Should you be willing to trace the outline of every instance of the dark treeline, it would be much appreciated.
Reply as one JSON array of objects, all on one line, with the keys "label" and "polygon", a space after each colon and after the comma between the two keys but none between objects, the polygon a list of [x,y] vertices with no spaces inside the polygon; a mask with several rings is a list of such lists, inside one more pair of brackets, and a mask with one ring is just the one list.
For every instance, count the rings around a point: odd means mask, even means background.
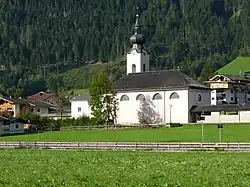
[{"label": "dark treeline", "polygon": [[128,0],[52,0],[0,0],[0,87],[10,92],[14,92],[16,88],[25,88],[26,92],[35,91],[46,88],[45,78],[67,70],[85,65],[87,61],[97,60],[113,61],[125,54],[130,47],[128,38],[132,35],[137,3],[140,7],[141,13],[141,22],[143,26],[143,32],[147,38],[147,46],[152,55],[152,67],[158,69],[164,69],[179,68],[190,75],[201,80],[207,79],[214,71],[239,55],[246,56],[250,54],[250,0],[244,0]]}]

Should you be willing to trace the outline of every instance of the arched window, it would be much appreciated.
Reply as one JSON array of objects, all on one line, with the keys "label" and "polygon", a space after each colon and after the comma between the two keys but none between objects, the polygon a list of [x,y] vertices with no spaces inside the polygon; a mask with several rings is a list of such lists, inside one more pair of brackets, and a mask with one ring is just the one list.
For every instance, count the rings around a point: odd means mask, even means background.
[{"label": "arched window", "polygon": [[179,99],[180,98],[178,94],[175,92],[170,95],[170,99]]},{"label": "arched window", "polygon": [[132,73],[136,73],[136,65],[134,63],[132,66]]},{"label": "arched window", "polygon": [[144,101],[145,100],[145,96],[141,94],[139,94],[136,98],[137,101]]},{"label": "arched window", "polygon": [[153,96],[153,100],[162,100],[162,96],[158,93]]},{"label": "arched window", "polygon": [[120,101],[129,101],[129,97],[126,95],[122,95],[122,98],[121,96]]}]

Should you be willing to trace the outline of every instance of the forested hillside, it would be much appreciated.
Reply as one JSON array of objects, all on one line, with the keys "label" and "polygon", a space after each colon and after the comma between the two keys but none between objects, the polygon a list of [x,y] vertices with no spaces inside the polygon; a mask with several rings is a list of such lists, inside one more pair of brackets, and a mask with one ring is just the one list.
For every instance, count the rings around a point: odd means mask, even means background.
[{"label": "forested hillside", "polygon": [[130,47],[129,38],[133,32],[133,25],[135,21],[136,4],[140,6],[141,14],[140,20],[143,26],[143,32],[147,39],[147,46],[152,55],[152,68],[161,69],[168,69],[180,67],[181,70],[201,80],[207,79],[214,71],[238,56],[247,56],[250,52],[250,0],[244,0],[127,0],[42,0],[0,0],[0,79],[1,87],[10,92],[14,92],[17,87],[24,88],[28,92],[54,87],[56,74],[75,68],[83,66],[88,62],[92,60],[113,61],[125,54]]}]

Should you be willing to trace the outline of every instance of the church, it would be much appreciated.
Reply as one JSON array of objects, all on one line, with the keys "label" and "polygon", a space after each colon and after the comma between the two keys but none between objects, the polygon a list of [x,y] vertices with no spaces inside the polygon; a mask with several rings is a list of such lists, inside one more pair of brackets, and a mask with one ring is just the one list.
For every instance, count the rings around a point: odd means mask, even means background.
[{"label": "church", "polygon": [[[137,12],[134,33],[130,38],[130,42],[133,46],[127,55],[127,75],[118,80],[115,85],[115,89],[119,105],[117,124],[137,124],[145,121],[150,124],[183,123],[192,123],[196,122],[196,115],[191,112],[192,108],[195,106],[211,105],[211,89],[178,70],[150,71],[150,62],[149,54],[145,46],[146,40],[145,36],[141,32],[141,27],[139,23],[139,15]],[[77,96],[72,101],[71,112],[72,110],[72,117],[79,117],[84,115],[88,116],[92,115],[89,107],[88,102],[89,97],[85,96]]]}]

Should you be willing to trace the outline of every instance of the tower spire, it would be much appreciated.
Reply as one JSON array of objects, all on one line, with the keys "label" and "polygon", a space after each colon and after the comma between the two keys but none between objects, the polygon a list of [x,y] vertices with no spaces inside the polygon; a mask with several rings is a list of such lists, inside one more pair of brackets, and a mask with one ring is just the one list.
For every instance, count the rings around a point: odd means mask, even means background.
[{"label": "tower spire", "polygon": [[145,72],[149,71],[149,55],[144,45],[146,43],[146,39],[141,30],[142,27],[139,22],[140,15],[139,14],[139,8],[140,7],[136,6],[136,18],[134,28],[134,33],[130,38],[130,42],[132,45],[132,49],[128,52],[127,57],[127,74],[132,73],[138,73]]},{"label": "tower spire", "polygon": [[139,8],[140,7],[136,6],[136,17],[135,30],[135,34],[141,34],[141,33],[140,26],[141,28],[139,21]]}]

